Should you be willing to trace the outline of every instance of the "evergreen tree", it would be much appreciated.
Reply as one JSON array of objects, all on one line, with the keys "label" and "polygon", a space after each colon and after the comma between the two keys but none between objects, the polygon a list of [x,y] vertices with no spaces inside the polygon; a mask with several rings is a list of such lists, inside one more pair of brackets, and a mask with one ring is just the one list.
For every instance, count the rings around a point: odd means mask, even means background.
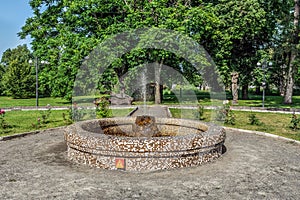
[{"label": "evergreen tree", "polygon": [[35,72],[34,67],[29,64],[28,62],[30,58],[31,54],[29,50],[26,45],[21,45],[14,49],[9,49],[4,52],[1,61],[5,67],[5,72],[2,78],[2,83],[4,94],[11,96],[14,98],[27,98],[35,96]]}]

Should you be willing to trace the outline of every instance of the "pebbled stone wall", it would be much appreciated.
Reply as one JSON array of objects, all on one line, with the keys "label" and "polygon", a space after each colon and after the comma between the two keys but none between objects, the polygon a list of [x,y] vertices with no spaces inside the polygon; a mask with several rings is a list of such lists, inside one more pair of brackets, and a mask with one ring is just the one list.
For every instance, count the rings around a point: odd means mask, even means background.
[{"label": "pebbled stone wall", "polygon": [[224,142],[226,136],[224,128],[213,124],[209,124],[192,120],[165,118],[156,118],[156,123],[159,130],[165,135],[161,137],[130,137],[132,134],[132,126],[136,120],[133,116],[126,118],[115,118],[94,120],[79,122],[69,126],[65,130],[65,138],[68,148],[68,155],[69,159],[77,163],[84,164],[95,167],[113,170],[119,170],[143,172],[177,168],[195,166],[214,160],[222,155]]}]

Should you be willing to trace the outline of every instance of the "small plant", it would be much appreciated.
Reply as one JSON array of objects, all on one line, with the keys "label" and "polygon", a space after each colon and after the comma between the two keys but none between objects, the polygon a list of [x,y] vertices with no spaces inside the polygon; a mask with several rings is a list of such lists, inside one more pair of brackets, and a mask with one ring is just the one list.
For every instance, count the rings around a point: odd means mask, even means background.
[{"label": "small plant", "polygon": [[40,128],[41,126],[41,119],[38,117],[36,122],[34,123],[32,123],[32,127],[36,129]]},{"label": "small plant", "polygon": [[69,108],[67,112],[67,115],[66,113],[62,113],[63,119],[66,125],[72,124],[73,123],[72,114],[72,108]]},{"label": "small plant", "polygon": [[201,105],[201,101],[199,101],[197,106],[197,110],[193,112],[193,114],[196,119],[202,120],[206,119],[204,117],[204,107],[205,106]]},{"label": "small plant", "polygon": [[84,114],[83,110],[82,110],[78,107],[76,101],[75,103],[74,101],[73,106],[69,111],[70,111],[69,114],[71,120],[72,118],[72,121],[81,121],[83,118]]},{"label": "small plant", "polygon": [[300,117],[299,119],[295,113],[293,113],[290,124],[291,124],[290,127],[293,131],[294,129],[294,131],[299,129]]},{"label": "small plant", "polygon": [[234,125],[235,123],[235,115],[230,106],[229,103],[225,102],[221,108],[217,109],[215,120],[219,121],[223,121],[225,125],[226,124],[229,124]]},{"label": "small plant", "polygon": [[0,110],[0,133],[4,133],[4,130],[11,127],[10,126],[6,121],[5,118],[5,112],[6,114],[5,110],[1,109]]},{"label": "small plant", "polygon": [[255,125],[260,126],[264,124],[258,119],[260,118],[257,118],[256,114],[252,113],[249,115],[248,116],[249,122],[251,125]]},{"label": "small plant", "polygon": [[112,112],[110,108],[109,110],[109,102],[106,97],[102,97],[100,98],[95,100],[94,103],[96,107],[96,114],[97,118],[101,118],[112,117]]},{"label": "small plant", "polygon": [[36,122],[34,123],[32,123],[32,127],[36,129],[40,128],[45,124],[49,123],[49,121],[50,123],[49,118],[51,114],[51,108],[49,104],[47,106],[47,110],[44,110],[40,111],[40,116],[38,117]]},{"label": "small plant", "polygon": [[50,123],[49,122],[49,118],[51,114],[51,109],[50,105],[47,105],[47,110],[44,110],[40,112],[41,116],[40,119],[42,124]]}]

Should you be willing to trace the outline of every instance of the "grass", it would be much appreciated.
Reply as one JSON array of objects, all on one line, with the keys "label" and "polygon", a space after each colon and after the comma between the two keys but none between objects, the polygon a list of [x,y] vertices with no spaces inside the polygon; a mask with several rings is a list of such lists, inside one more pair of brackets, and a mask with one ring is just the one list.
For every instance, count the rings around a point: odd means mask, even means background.
[{"label": "grass", "polygon": [[[203,92],[203,94],[190,95],[190,94],[183,95],[182,98],[173,94],[164,94],[163,97],[162,103],[165,105],[197,105],[197,100],[201,100],[201,105],[206,106],[210,106],[215,104],[216,103],[220,102],[220,100],[210,99],[209,93],[207,92]],[[283,97],[279,96],[265,96],[265,100],[264,104],[266,108],[300,108],[300,96],[294,96],[293,99],[293,104],[289,105],[285,104],[283,104]],[[232,106],[260,107],[262,107],[262,96],[260,95],[249,95],[249,99],[247,100],[243,100],[239,99],[237,104]],[[136,101],[132,103],[135,105],[141,105],[145,102],[140,101]],[[155,101],[147,101],[146,104],[149,105],[153,105]],[[230,95],[227,94],[227,98],[228,100],[232,99]]]},{"label": "grass", "polygon": [[[300,108],[300,96],[293,96],[293,104],[291,105],[283,104],[283,97],[279,96],[265,96],[265,107],[280,108]],[[262,96],[260,95],[249,95],[249,100],[239,100],[237,106],[245,106],[258,107],[262,107]]]},{"label": "grass", "polygon": [[[196,100],[201,100],[201,104],[205,106],[211,105],[215,100],[210,100],[210,93],[206,91],[195,90],[194,92],[188,91],[183,91],[181,96],[177,94],[169,92],[164,92],[163,99],[162,101],[164,105],[197,105]],[[273,96],[269,95],[265,97],[265,107],[280,108],[300,108],[300,96],[293,96],[293,104],[289,105],[283,104],[283,97],[279,96]],[[22,106],[36,106],[36,98],[24,99],[14,99],[10,97],[0,96],[0,108],[4,108]],[[262,95],[255,95],[249,94],[249,100],[243,100],[239,99],[237,106],[262,107]],[[39,98],[39,106],[46,106],[48,103],[52,106],[67,106],[72,104],[68,101],[60,98],[45,97],[47,98]],[[89,96],[85,97],[74,97],[74,100],[82,105],[86,102],[91,104],[96,97],[94,96]],[[136,101],[132,103],[135,105],[141,105],[145,102],[140,101]],[[232,99],[230,92],[225,92],[228,99]],[[147,101],[147,105],[150,105],[154,104],[154,101]]]},{"label": "grass", "polygon": [[132,110],[133,112],[133,109],[129,108],[127,109],[112,109],[112,113],[113,117],[124,117],[128,115]]},{"label": "grass", "polygon": [[[271,113],[252,112],[238,111],[234,111],[236,121],[235,125],[229,125],[225,124],[224,126],[243,129],[250,130],[265,132],[293,139],[300,141],[300,130],[295,131],[289,128],[290,124],[292,115],[291,114]],[[190,109],[170,109],[172,116],[178,118],[182,118],[195,119],[193,113]],[[251,125],[249,121],[249,116],[251,113],[255,114],[258,119],[264,124],[262,125]],[[212,110],[205,110],[204,115],[205,118],[204,121],[208,122],[213,120],[212,114]]]},{"label": "grass", "polygon": [[[51,110],[51,113],[48,120],[50,122],[41,125],[37,127],[36,125],[39,117],[40,119],[43,112],[44,111],[14,111],[6,112],[5,115],[5,120],[10,126],[11,127],[3,130],[0,129],[0,136],[4,136],[11,135],[18,133],[28,132],[30,131],[47,129],[57,127],[69,125],[69,123],[63,120],[63,113],[67,114],[68,110]],[[126,116],[133,110],[131,109],[113,109],[112,113],[114,117],[117,117]]]},{"label": "grass", "polygon": [[42,114],[38,111],[13,111],[9,112],[5,112],[5,119],[7,123],[12,127],[10,128],[4,129],[4,133],[0,134],[0,136],[11,135],[16,133],[29,132],[27,131],[41,130],[56,127],[67,125],[64,121],[62,115],[62,113],[67,111],[51,111],[51,114],[49,118],[49,123],[42,124],[39,128],[35,127],[35,124],[37,124],[37,120],[41,115]]},{"label": "grass", "polygon": [[[25,99],[14,99],[10,97],[2,96],[0,96],[0,108],[18,107],[21,106],[35,106],[36,104],[36,100],[35,98]],[[61,98],[56,98],[49,97],[45,98],[39,98],[39,105],[42,106],[46,106],[49,104],[52,106],[66,106],[71,105],[71,103]]]},{"label": "grass", "polygon": [[[260,126],[256,125],[250,125],[249,118],[250,112],[234,111],[236,118],[236,125],[226,125],[226,126],[244,129],[266,132],[298,140],[300,140],[300,132],[291,130],[289,127],[291,119],[291,114],[265,113],[253,112],[264,124]],[[37,119],[41,115],[40,111],[13,111],[11,112],[7,112],[5,119],[12,127],[6,130],[4,134],[0,134],[0,136],[6,134],[6,135],[30,131],[37,129],[32,124],[37,123]],[[300,108],[300,96],[293,96],[293,105],[286,105],[282,104],[283,97],[279,96],[266,96],[265,101],[265,107],[286,108]],[[13,99],[10,97],[6,97],[0,96],[0,108],[23,106],[35,106],[35,98],[29,99]],[[66,125],[67,123],[63,121],[62,113],[66,113],[68,111],[52,111],[51,115],[49,119],[50,122],[42,125],[38,129],[44,129]],[[164,105],[197,105],[197,102],[189,102],[189,99],[193,99],[187,94],[183,93],[183,99],[187,101],[180,102],[174,94],[165,94],[163,102]],[[66,106],[71,105],[71,103],[61,98],[40,98],[39,101],[40,106],[45,106],[49,104],[52,106]],[[239,100],[239,104],[236,106],[241,106],[262,107],[262,96],[258,95],[250,95],[250,100]],[[178,109],[170,109],[174,117],[183,118],[194,118],[192,110],[184,109],[180,110]],[[197,92],[197,98],[201,100],[201,105],[210,105],[216,100],[209,100],[209,92]],[[114,116],[125,116],[133,109],[116,109],[112,111]],[[205,109],[205,121],[210,121],[213,119],[211,111]],[[134,105],[142,105],[144,102],[134,102]],[[95,97],[89,97],[88,102],[92,101]],[[149,101],[146,105],[151,105],[154,103]]]},{"label": "grass", "polygon": [[[300,130],[293,131],[293,130],[289,128],[291,120],[292,114],[270,113],[252,112],[238,111],[234,111],[236,121],[236,125],[226,125],[224,126],[250,130],[266,132],[300,141]],[[68,122],[65,122],[63,118],[63,113],[67,113],[69,111],[65,110],[61,111],[52,110],[49,118],[48,123],[42,124],[38,127],[34,126],[37,124],[37,119],[41,117],[42,111],[16,111],[6,112],[5,117],[6,122],[11,126],[11,128],[5,129],[4,133],[0,133],[0,136],[10,135],[29,131],[40,130],[68,125]],[[170,109],[172,116],[178,118],[182,118],[195,119],[192,109]],[[126,116],[128,114],[133,110],[131,109],[113,109],[112,113],[114,117]],[[264,124],[262,125],[251,125],[249,121],[249,116],[251,113],[255,114],[258,119]],[[208,122],[213,120],[213,112],[210,110],[205,110],[204,115],[204,121]]]}]

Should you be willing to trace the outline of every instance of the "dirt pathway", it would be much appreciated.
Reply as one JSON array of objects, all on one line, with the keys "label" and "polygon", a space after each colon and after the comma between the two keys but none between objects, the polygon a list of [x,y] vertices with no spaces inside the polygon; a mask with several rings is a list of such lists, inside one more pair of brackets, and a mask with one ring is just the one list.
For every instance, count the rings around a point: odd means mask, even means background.
[{"label": "dirt pathway", "polygon": [[58,129],[24,137],[0,142],[0,199],[298,199],[300,195],[300,145],[285,141],[261,136],[233,131],[228,131],[226,143],[227,151],[222,158],[214,162],[197,167],[149,173],[128,173],[120,171],[111,171],[99,169],[94,169],[84,166],[79,166],[69,162],[66,158],[66,148],[63,138],[63,130]]}]

